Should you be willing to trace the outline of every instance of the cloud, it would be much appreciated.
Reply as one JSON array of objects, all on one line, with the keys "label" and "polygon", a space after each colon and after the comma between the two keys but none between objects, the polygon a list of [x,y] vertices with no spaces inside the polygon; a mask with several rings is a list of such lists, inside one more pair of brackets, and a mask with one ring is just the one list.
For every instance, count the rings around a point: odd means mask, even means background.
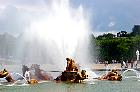
[{"label": "cloud", "polygon": [[[138,20],[140,15],[140,12],[138,10],[140,7],[138,3],[140,3],[140,0],[111,0],[104,1],[102,0],[93,0],[95,1],[90,0],[90,1],[87,2],[94,2],[92,3],[91,3],[84,4],[88,6],[88,7],[92,7],[96,16],[93,17],[93,19],[94,29],[97,30],[104,32],[110,30],[117,30],[122,31],[120,30],[125,30],[129,32],[131,31],[133,30],[131,30],[134,24],[140,24],[140,21]],[[111,22],[112,22],[112,21],[116,23],[115,24],[113,23],[109,23]],[[110,19],[110,16],[114,18],[112,19]],[[100,29],[99,27],[98,25],[100,25]]]},{"label": "cloud", "polygon": [[112,27],[115,26],[115,22],[113,21],[111,21],[108,25],[108,27]]},{"label": "cloud", "polygon": [[[136,24],[140,24],[139,20],[140,13],[138,10],[140,7],[139,5],[140,1],[140,0],[110,0],[106,1],[98,0],[70,0],[72,6],[77,7],[80,5],[87,9],[90,9],[90,13],[94,13],[90,15],[94,15],[91,19],[91,26],[95,27],[93,29],[105,32],[105,31],[112,30],[111,28],[113,27],[113,30],[126,30],[126,31],[132,29],[133,25]],[[49,6],[52,1],[53,0],[0,0],[0,31],[6,31],[11,30],[15,31],[19,30],[23,31],[29,23],[31,21],[34,19],[37,19],[43,15],[46,11],[46,7],[50,7],[51,6]],[[111,15],[114,19],[112,21],[110,18]],[[4,25],[7,21],[8,25]],[[11,10],[10,7],[13,7]],[[7,11],[8,15],[6,13]],[[100,27],[98,26],[99,24],[100,26]],[[15,14],[12,13],[14,12]],[[54,0],[56,1],[58,0]],[[10,23],[11,21],[11,25]],[[50,8],[47,8],[48,9]]]},{"label": "cloud", "polygon": [[102,31],[104,32],[98,31],[92,32],[92,34],[96,37],[100,35],[107,34],[107,33],[111,33],[116,35],[118,31],[119,30],[112,30],[108,31]]},{"label": "cloud", "polygon": [[[52,3],[57,1],[58,2],[61,0],[0,0],[0,32],[10,32],[15,33],[22,32],[27,29],[27,28],[30,24],[32,22],[36,20],[38,20],[46,15],[46,13],[50,13],[47,11],[51,11],[47,9],[52,9],[51,5]],[[68,2],[71,0],[67,0],[64,2]]]},{"label": "cloud", "polygon": [[24,31],[29,27],[31,22],[34,20],[36,20],[43,15],[43,13],[47,10],[45,9],[46,5],[45,0],[0,0],[0,33],[5,32],[7,32],[15,34],[20,33]]}]

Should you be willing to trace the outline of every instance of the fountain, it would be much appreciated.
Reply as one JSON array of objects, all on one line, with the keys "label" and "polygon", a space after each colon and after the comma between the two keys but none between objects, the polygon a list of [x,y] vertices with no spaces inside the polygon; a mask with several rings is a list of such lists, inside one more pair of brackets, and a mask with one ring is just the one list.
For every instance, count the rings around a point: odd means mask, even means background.
[{"label": "fountain", "polygon": [[72,57],[76,60],[79,65],[84,66],[89,66],[91,61],[93,63],[94,58],[93,57],[90,53],[91,49],[90,40],[91,30],[89,26],[89,13],[85,12],[82,6],[77,7],[79,8],[74,8],[70,6],[70,1],[68,0],[62,1],[64,0],[58,0],[60,1],[55,1],[49,2],[49,8],[46,6],[44,6],[46,10],[43,14],[38,17],[39,18],[31,22],[30,26],[26,29],[22,35],[19,40],[17,52],[17,56],[21,59],[21,63],[24,64],[35,64],[33,63],[40,64],[48,64],[53,65],[51,66],[56,68],[54,69],[60,71],[64,70],[65,66],[65,58],[68,57]]},{"label": "fountain", "polygon": [[[43,0],[44,1],[51,1],[47,5],[39,7],[43,7],[43,11],[39,8],[35,19],[31,22],[23,33],[19,38],[15,52],[20,62],[20,66],[19,67],[21,71],[21,65],[25,64],[29,66],[32,64],[39,64],[43,70],[48,71],[52,69],[53,70],[61,72],[61,76],[56,79],[57,80],[75,82],[78,84],[70,83],[56,83],[53,81],[48,81],[50,82],[34,85],[29,85],[26,87],[19,87],[16,85],[13,87],[0,86],[0,90],[4,92],[32,92],[113,92],[139,92],[140,82],[136,81],[128,81],[122,80],[121,82],[122,76],[115,70],[109,71],[110,67],[105,67],[107,71],[105,75],[98,79],[103,80],[112,80],[110,81],[101,81],[95,80],[98,76],[92,71],[90,65],[92,66],[91,62],[93,63],[94,58],[91,55],[90,51],[94,52],[91,48],[90,41],[90,36],[89,38],[90,33],[89,20],[87,17],[88,15],[80,4],[79,7],[73,8],[69,2],[70,0]],[[11,66],[7,68],[9,70],[13,72],[21,72],[17,68],[17,64],[16,67]],[[14,74],[19,75],[27,81],[25,77],[29,77],[30,81],[30,75],[28,71],[26,76],[24,77],[18,73]],[[130,71],[137,75],[137,71],[133,70],[128,70],[124,72],[124,75]],[[81,82],[86,80],[88,74],[89,79],[86,84],[82,83],[82,84],[76,82]],[[110,21],[114,20],[113,16],[108,16]],[[104,73],[103,71],[96,71],[97,74]],[[67,58],[68,64],[64,58],[69,57],[71,58]],[[79,2],[80,0],[71,0],[73,1]],[[32,0],[27,2],[32,4]],[[82,0],[86,5],[86,0]],[[99,2],[98,2],[100,6],[104,6]],[[23,9],[23,7],[20,7],[19,11]],[[78,65],[79,65],[83,69],[79,69]],[[42,0],[36,0],[35,1],[39,1],[42,3]],[[24,7],[29,7],[24,4]],[[12,84],[7,86],[13,86]],[[22,2],[24,3],[28,0]],[[20,1],[18,3],[22,4]],[[91,6],[93,3],[91,1]],[[107,2],[102,4],[107,4]],[[99,14],[107,13],[105,12]],[[74,64],[73,60],[77,62],[75,62]],[[7,3],[10,5],[10,2]],[[30,70],[31,72],[35,71]],[[3,6],[0,8],[4,8]],[[75,63],[79,63],[77,65]],[[13,2],[18,1],[16,0]]]},{"label": "fountain", "polygon": [[[13,73],[10,75],[14,75],[14,74],[18,75],[22,78],[27,82],[29,80],[25,79],[27,78],[23,76],[19,73]],[[30,76],[29,75],[29,77],[30,77]]]},{"label": "fountain", "polygon": [[140,74],[137,70],[133,69],[128,69],[124,71],[122,75],[126,78],[135,78],[133,77],[137,78],[140,78]]},{"label": "fountain", "polygon": [[[91,30],[89,26],[89,13],[85,12],[82,6],[80,6],[76,8],[71,7],[70,2],[69,0],[64,0],[66,1],[59,0],[61,1],[53,1],[49,3],[49,7],[45,6],[43,15],[38,16],[38,19],[32,20],[30,24],[22,34],[21,34],[17,43],[17,47],[16,52],[18,58],[21,62],[20,63],[24,65],[25,64],[37,64],[41,65],[41,66],[45,64],[50,65],[56,69],[54,70],[60,71],[64,70],[66,64],[65,59],[66,57],[70,57],[74,58],[80,66],[87,67],[89,67],[91,61],[93,64],[94,59],[90,52],[91,51],[90,36],[92,35]],[[29,82],[30,81],[29,72],[22,71],[25,72],[22,74],[26,73],[29,78]],[[81,76],[82,80],[86,78],[85,75]],[[41,76],[42,78],[42,74],[38,72],[38,76],[40,77]],[[85,72],[84,70],[79,74],[84,74]],[[34,78],[37,80],[40,78]],[[44,75],[43,78],[44,80]]]}]

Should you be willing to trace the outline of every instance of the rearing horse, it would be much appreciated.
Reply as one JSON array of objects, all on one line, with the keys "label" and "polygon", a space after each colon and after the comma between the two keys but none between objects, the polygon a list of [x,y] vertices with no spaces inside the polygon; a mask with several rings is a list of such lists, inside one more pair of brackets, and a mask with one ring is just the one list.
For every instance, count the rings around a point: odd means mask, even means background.
[{"label": "rearing horse", "polygon": [[4,69],[4,70],[0,72],[0,78],[4,78],[9,82],[14,82],[14,80],[6,69]]},{"label": "rearing horse", "polygon": [[121,81],[122,80],[122,76],[121,75],[117,70],[113,69],[113,70],[102,76],[97,79],[102,80],[106,80],[117,81]]},{"label": "rearing horse", "polygon": [[[0,71],[0,78],[4,78],[8,81],[6,82],[14,82],[15,81],[10,74],[5,68],[4,70]],[[30,79],[32,80],[27,80],[28,85],[29,84],[34,84],[39,82],[35,79]]]}]

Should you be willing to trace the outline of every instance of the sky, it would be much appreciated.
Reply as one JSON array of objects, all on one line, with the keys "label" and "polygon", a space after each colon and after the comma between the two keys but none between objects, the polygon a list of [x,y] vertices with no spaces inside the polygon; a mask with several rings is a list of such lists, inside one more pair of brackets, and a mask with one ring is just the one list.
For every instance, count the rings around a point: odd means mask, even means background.
[{"label": "sky", "polygon": [[[69,0],[70,2],[71,7],[76,8],[80,6],[84,7],[85,13],[88,12],[89,12],[90,16],[90,23],[91,29],[94,34],[94,35],[98,35],[109,32],[116,33],[123,30],[129,32],[131,32],[134,25],[136,24],[140,24],[140,10],[139,12],[140,6],[140,0]],[[39,19],[38,16],[41,16],[45,11],[45,7],[50,7],[49,4],[52,0],[0,0],[0,33],[5,32],[16,34],[24,32],[28,26],[29,26],[31,21],[34,20]],[[61,0],[64,1],[66,0]],[[59,0],[55,0],[57,1]]]}]

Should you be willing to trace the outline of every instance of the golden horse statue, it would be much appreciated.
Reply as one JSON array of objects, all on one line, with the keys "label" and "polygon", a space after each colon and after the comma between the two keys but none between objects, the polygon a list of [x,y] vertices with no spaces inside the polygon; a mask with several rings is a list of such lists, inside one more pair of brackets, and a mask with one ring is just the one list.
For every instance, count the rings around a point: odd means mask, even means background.
[{"label": "golden horse statue", "polygon": [[[8,71],[9,70],[3,69],[4,70],[0,71],[0,78],[4,78],[8,81],[6,82],[14,82],[15,81],[12,77]],[[35,79],[30,79],[32,80],[27,80],[28,85],[29,84],[34,84],[39,82]]]},{"label": "golden horse statue", "polygon": [[113,70],[102,76],[97,79],[100,80],[106,80],[117,81],[121,81],[122,80],[122,76],[121,75],[117,70],[113,69]]}]

